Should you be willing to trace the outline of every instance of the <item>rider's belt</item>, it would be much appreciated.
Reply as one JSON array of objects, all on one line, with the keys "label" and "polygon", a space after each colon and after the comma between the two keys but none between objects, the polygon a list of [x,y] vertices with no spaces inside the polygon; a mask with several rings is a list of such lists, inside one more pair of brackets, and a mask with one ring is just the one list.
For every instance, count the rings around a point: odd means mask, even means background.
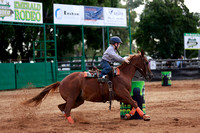
[{"label": "rider's belt", "polygon": [[102,59],[104,61],[108,62],[110,66],[113,66],[113,63],[110,63],[109,61]]}]

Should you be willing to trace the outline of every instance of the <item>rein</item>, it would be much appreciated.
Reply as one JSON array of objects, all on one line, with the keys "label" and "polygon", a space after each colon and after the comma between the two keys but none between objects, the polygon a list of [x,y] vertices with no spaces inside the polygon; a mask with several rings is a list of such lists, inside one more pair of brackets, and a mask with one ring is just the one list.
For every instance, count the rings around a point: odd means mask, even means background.
[{"label": "rein", "polygon": [[[130,63],[129,64],[134,66],[134,68],[135,66],[137,70],[138,68],[138,70],[145,78],[146,79],[147,74],[138,66],[134,64]],[[145,64],[146,73],[147,72],[147,68]]]}]

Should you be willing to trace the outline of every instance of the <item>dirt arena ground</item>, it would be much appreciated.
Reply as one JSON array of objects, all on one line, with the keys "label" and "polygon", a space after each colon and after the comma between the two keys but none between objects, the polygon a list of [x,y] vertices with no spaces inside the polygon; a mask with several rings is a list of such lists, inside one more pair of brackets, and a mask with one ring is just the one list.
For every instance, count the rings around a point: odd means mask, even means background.
[{"label": "dirt arena ground", "polygon": [[20,105],[20,102],[26,99],[34,96],[39,93],[42,89],[26,89],[7,91],[0,91],[0,132],[3,133],[62,133],[73,132],[77,133],[87,132],[91,133],[108,132],[120,133],[129,132],[161,133],[200,133],[200,80],[183,80],[179,81],[172,81],[172,87],[162,87],[160,82],[145,82],[145,86],[146,108],[147,112],[151,117],[151,121],[135,120],[120,120],[120,106],[118,101],[114,101],[111,112],[108,108],[110,104],[106,103],[97,103],[87,102],[72,111],[72,116],[76,122],[74,125],[68,124],[62,113],[58,110],[57,105],[63,102],[62,98],[60,97],[59,93],[55,93],[47,97],[40,106],[36,108],[26,107]]}]

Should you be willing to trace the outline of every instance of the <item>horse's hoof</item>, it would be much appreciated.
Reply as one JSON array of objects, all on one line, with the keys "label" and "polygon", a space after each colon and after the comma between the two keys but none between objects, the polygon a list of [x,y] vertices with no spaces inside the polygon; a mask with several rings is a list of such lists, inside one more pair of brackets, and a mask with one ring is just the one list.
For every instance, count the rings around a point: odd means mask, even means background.
[{"label": "horse's hoof", "polygon": [[144,115],[143,118],[144,121],[150,121],[150,116],[148,115]]},{"label": "horse's hoof", "polygon": [[129,114],[125,114],[124,118],[125,120],[129,120],[131,117],[131,115]]}]

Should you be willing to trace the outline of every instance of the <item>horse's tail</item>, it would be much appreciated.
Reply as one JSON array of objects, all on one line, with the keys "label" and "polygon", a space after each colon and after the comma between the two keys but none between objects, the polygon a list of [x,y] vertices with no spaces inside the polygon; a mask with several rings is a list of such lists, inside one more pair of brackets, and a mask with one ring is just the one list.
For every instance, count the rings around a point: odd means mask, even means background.
[{"label": "horse's tail", "polygon": [[50,92],[52,93],[56,91],[58,88],[60,84],[60,82],[55,82],[57,83],[54,83],[48,86],[46,86],[44,90],[34,97],[22,103],[22,104],[32,106],[36,106],[40,104],[46,97]]}]

